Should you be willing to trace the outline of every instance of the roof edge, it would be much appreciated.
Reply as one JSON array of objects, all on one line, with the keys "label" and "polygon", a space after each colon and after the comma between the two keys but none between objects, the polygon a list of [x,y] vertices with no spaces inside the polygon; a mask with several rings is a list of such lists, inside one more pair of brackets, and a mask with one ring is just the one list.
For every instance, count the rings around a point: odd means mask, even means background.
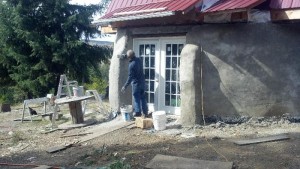
[{"label": "roof edge", "polygon": [[164,11],[166,12],[162,12],[150,13],[144,14],[132,16],[126,16],[114,18],[108,19],[100,19],[96,21],[94,21],[91,23],[97,25],[101,26],[105,26],[110,25],[111,22],[125,21],[141,19],[152,18],[164,17],[169,16],[175,15],[175,12],[173,11]]}]

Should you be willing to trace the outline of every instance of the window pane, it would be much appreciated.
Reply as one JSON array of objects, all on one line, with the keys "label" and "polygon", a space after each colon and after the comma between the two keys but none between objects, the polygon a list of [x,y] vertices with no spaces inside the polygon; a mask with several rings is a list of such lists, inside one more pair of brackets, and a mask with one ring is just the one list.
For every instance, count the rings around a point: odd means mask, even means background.
[{"label": "window pane", "polygon": [[150,69],[150,78],[151,80],[155,80],[155,70],[154,69]]},{"label": "window pane", "polygon": [[154,103],[154,93],[150,93],[150,103]]},{"label": "window pane", "polygon": [[144,67],[146,67],[144,68],[149,67],[149,57],[145,57],[145,62]]},{"label": "window pane", "polygon": [[154,81],[151,81],[150,84],[150,91],[154,92]]},{"label": "window pane", "polygon": [[165,97],[165,104],[166,106],[170,106],[170,95],[166,94]]},{"label": "window pane", "polygon": [[165,93],[170,94],[170,82],[166,82],[165,91]]},{"label": "window pane", "polygon": [[171,55],[171,50],[172,52],[171,45],[172,44],[167,44],[166,47],[166,55]]},{"label": "window pane", "polygon": [[150,77],[149,73],[149,69],[145,69],[145,79],[149,79]]},{"label": "window pane", "polygon": [[140,45],[140,49],[139,52],[140,50],[140,55],[144,55],[144,45]]},{"label": "window pane", "polygon": [[177,68],[177,57],[172,57],[172,68]]},{"label": "window pane", "polygon": [[180,55],[183,48],[183,44],[179,44],[178,47],[179,54],[178,52],[179,56]]},{"label": "window pane", "polygon": [[171,106],[175,106],[174,107],[178,104],[177,103],[176,95],[171,95]]},{"label": "window pane", "polygon": [[151,45],[151,55],[155,55],[155,45]]},{"label": "window pane", "polygon": [[155,67],[155,57],[151,57],[150,67],[153,68]]},{"label": "window pane", "polygon": [[172,70],[172,81],[177,81],[177,71],[176,70]]},{"label": "window pane", "polygon": [[166,57],[166,68],[171,68],[171,57]]},{"label": "window pane", "polygon": [[172,94],[176,94],[176,84],[177,83],[173,82],[171,84],[171,92]]},{"label": "window pane", "polygon": [[178,53],[178,51],[177,44],[173,44],[172,47],[172,55],[177,55]]},{"label": "window pane", "polygon": [[181,84],[177,83],[177,94],[180,94],[180,85]]},{"label": "window pane", "polygon": [[145,81],[145,91],[148,92],[149,90],[149,81]]},{"label": "window pane", "polygon": [[170,75],[170,70],[166,70],[166,81],[170,81],[171,78],[170,77],[171,73]]},{"label": "window pane", "polygon": [[148,45],[145,45],[145,55],[150,55],[151,48],[150,50],[150,45],[146,44]]}]

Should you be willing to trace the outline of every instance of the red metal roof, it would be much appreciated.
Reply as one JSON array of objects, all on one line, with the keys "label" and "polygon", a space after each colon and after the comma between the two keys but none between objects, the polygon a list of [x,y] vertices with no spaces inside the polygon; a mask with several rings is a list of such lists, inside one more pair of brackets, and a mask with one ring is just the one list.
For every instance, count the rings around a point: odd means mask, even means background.
[{"label": "red metal roof", "polygon": [[199,1],[200,0],[188,0],[190,1],[182,0],[112,0],[112,1],[106,13],[102,18],[102,19],[106,19],[116,17],[115,15],[119,13],[138,11],[145,11],[153,9],[160,9],[159,12],[174,11],[184,11],[191,7]]},{"label": "red metal roof", "polygon": [[204,11],[203,11],[204,13],[215,12],[226,11],[231,10],[248,9],[252,8],[262,3],[267,0],[222,0],[218,2],[211,7]]},{"label": "red metal roof", "polygon": [[271,0],[270,7],[270,8],[277,9],[285,9],[300,8],[300,0]]}]

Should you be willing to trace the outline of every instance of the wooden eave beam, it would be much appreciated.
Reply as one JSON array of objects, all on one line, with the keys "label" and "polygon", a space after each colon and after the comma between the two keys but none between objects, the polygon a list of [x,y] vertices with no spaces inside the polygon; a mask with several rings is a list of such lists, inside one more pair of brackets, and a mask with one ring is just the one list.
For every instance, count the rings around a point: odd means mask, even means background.
[{"label": "wooden eave beam", "polygon": [[278,21],[295,20],[300,20],[300,8],[296,9],[292,9],[280,10],[271,10],[271,20],[274,21]]}]

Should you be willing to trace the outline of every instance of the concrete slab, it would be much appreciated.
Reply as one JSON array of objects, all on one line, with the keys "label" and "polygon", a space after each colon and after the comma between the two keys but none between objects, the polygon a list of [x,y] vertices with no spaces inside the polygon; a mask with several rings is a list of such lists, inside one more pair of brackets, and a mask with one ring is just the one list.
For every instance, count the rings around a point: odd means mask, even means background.
[{"label": "concrete slab", "polygon": [[193,159],[179,157],[162,155],[158,154],[152,159],[146,167],[146,168],[155,169],[232,169],[233,165],[233,162],[224,162],[212,161],[208,161]]},{"label": "concrete slab", "polygon": [[290,139],[288,138],[290,137],[285,134],[279,134],[281,135],[276,135],[264,137],[249,139],[244,140],[240,140],[234,141],[235,144],[240,145],[258,144],[259,143],[268,142],[277,141]]},{"label": "concrete slab", "polygon": [[79,143],[82,143],[90,140],[101,136],[114,131],[128,126],[133,124],[135,122],[129,122],[123,121],[121,117],[117,117],[117,118],[109,122],[98,124],[100,125],[95,126],[92,128],[87,130],[86,132],[89,133],[93,133],[93,134],[86,136],[85,136],[81,138]]}]

